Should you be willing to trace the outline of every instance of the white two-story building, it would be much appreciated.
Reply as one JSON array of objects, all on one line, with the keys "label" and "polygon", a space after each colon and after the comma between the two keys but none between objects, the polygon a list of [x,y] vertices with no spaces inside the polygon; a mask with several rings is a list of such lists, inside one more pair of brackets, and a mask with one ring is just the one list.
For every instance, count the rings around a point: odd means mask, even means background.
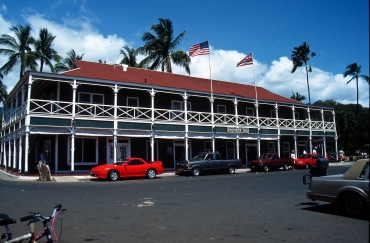
[{"label": "white two-story building", "polygon": [[36,168],[41,152],[47,151],[47,157],[52,173],[69,173],[86,172],[96,165],[115,162],[127,157],[140,157],[151,160],[161,160],[166,170],[175,169],[176,161],[190,158],[200,150],[217,150],[225,158],[240,158],[244,165],[264,152],[277,152],[282,157],[289,157],[292,150],[298,155],[317,147],[318,153],[324,154],[328,150],[337,152],[337,140],[334,109],[311,106],[273,93],[261,87],[224,81],[204,79],[150,70],[76,60],[74,69],[60,74],[27,71],[10,93],[4,103],[2,130],[2,149],[1,166],[26,175],[37,172]]}]

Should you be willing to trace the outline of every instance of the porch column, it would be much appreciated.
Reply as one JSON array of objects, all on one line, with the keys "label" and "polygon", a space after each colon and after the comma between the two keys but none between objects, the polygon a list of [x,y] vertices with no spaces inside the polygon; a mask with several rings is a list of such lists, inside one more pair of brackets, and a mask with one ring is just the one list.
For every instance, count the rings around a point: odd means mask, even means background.
[{"label": "porch column", "polygon": [[257,99],[256,100],[255,107],[256,111],[257,127],[258,134],[257,135],[257,157],[260,157],[261,155],[260,140],[261,139],[260,134],[259,116],[258,107],[259,107]]},{"label": "porch column", "polygon": [[117,117],[117,98],[119,89],[118,88],[117,84],[115,84],[114,89],[114,123],[113,140],[113,155],[114,157],[113,162],[116,163],[117,161],[117,130],[118,126]]},{"label": "porch column", "polygon": [[[23,141],[22,136],[22,132],[20,132],[19,135],[19,139],[18,154],[18,173],[21,173],[22,171],[22,152],[23,154],[22,147],[23,144],[22,139]],[[21,130],[21,124],[19,124],[19,130]]]},{"label": "porch column", "polygon": [[295,158],[299,158],[298,157],[297,154],[298,156],[297,145],[297,135],[294,135],[294,144]]},{"label": "porch column", "polygon": [[30,106],[31,96],[31,92],[32,82],[33,84],[32,76],[29,76],[28,86],[27,95],[26,115],[25,122],[25,152],[25,162],[24,175],[28,175],[28,170],[29,152],[29,144],[30,126]]},{"label": "porch column", "polygon": [[187,93],[186,91],[183,96],[184,104],[184,111],[185,129],[185,160],[188,160],[189,156],[189,152],[188,137],[188,117],[187,102],[188,98]]},{"label": "porch column", "polygon": [[155,133],[155,123],[154,105],[154,101],[155,93],[156,93],[153,88],[150,93],[151,97],[151,119],[152,123],[151,128],[151,160],[154,161],[154,153],[155,145],[154,147]]},{"label": "porch column", "polygon": [[11,142],[12,141],[10,133],[9,132],[8,149],[8,164],[7,169],[10,169],[12,166],[12,157],[11,159],[12,155]]},{"label": "porch column", "polygon": [[215,130],[214,119],[214,99],[212,94],[210,98],[209,100],[210,100],[211,116],[212,132],[212,150],[215,151],[215,132],[216,128]]},{"label": "porch column", "polygon": [[74,80],[72,86],[73,93],[72,108],[72,115],[71,134],[71,152],[70,150],[71,156],[71,169],[70,174],[73,175],[74,173],[74,160],[75,144],[76,126],[75,114],[76,104],[76,92],[78,85],[76,81],[77,80]]},{"label": "porch column", "polygon": [[13,129],[13,167],[12,169],[14,173],[16,171],[17,159],[17,150],[16,145],[17,135],[16,126],[14,123],[13,127],[14,131]]},{"label": "porch column", "polygon": [[278,130],[278,141],[277,139],[278,153],[279,157],[281,157],[281,152],[280,137],[281,137],[280,134],[279,116],[278,115],[278,107],[277,102],[274,107],[275,108],[276,122],[276,126]]},{"label": "porch column", "polygon": [[335,111],[333,110],[332,112],[334,125],[335,133],[335,157],[337,161],[338,159],[338,151],[337,142],[338,138],[337,133],[336,126]]},{"label": "porch column", "polygon": [[[22,132],[20,132],[19,135],[19,147],[18,164],[18,173],[21,173],[22,171],[23,165],[22,161],[23,151],[23,136]],[[24,85],[22,85],[21,90],[21,106],[23,106],[25,99],[25,94]],[[19,130],[21,131],[22,127],[21,123],[19,123]]]},{"label": "porch column", "polygon": [[322,108],[321,110],[320,113],[321,111],[322,123],[322,128],[324,132],[323,141],[323,157],[326,157],[327,156],[326,153],[327,155],[326,151],[327,153],[326,146],[326,135],[325,126],[324,115],[324,111]]},{"label": "porch column", "polygon": [[[5,168],[6,168],[7,162],[6,155],[7,157],[6,152],[6,148],[5,135],[5,131],[0,132],[2,133],[1,145],[2,149],[2,163],[1,165]],[[3,115],[3,122],[4,120],[4,113]]]},{"label": "porch column", "polygon": [[295,158],[297,158],[298,153],[297,148],[298,150],[297,143],[297,131],[296,124],[295,111],[295,107],[293,104],[292,108],[292,112],[293,124],[295,135],[293,136],[294,140],[294,144]]},{"label": "porch column", "polygon": [[[14,123],[13,130],[14,134],[13,153],[13,171],[14,173],[17,169],[17,162],[18,164],[17,157],[17,149],[16,142],[18,137],[17,126],[16,128],[16,123]],[[15,119],[17,119],[19,115],[18,116],[19,111],[18,102],[18,90],[15,95]]]},{"label": "porch column", "polygon": [[308,153],[312,153],[313,150],[311,149],[313,148],[312,145],[312,129],[311,120],[310,111],[309,107],[307,108],[308,118],[310,132],[309,139],[309,150],[310,152]]},{"label": "porch column", "polygon": [[292,111],[293,125],[293,126],[296,130],[296,125],[295,110],[295,106],[294,105],[291,107]]},{"label": "porch column", "polygon": [[[14,136],[13,133],[10,128],[11,128],[12,125],[10,125],[9,128],[9,154],[8,169],[11,169],[14,162],[14,152],[11,147],[13,139]],[[10,99],[11,108],[11,112],[10,116],[11,120],[14,119],[15,114],[14,111],[13,98]]]},{"label": "porch column", "polygon": [[[237,128],[239,128],[238,110],[237,107],[238,109],[238,101],[235,97],[234,99],[234,103],[235,113],[235,123]],[[240,157],[239,152],[240,154],[239,138],[239,134],[236,134],[236,156],[238,160]]]}]

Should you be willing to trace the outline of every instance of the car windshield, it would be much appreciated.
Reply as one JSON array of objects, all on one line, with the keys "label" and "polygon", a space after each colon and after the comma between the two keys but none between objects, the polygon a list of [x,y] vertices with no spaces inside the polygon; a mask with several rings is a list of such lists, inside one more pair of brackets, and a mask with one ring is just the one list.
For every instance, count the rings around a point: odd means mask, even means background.
[{"label": "car windshield", "polygon": [[207,155],[206,153],[198,153],[200,154],[196,154],[193,158],[193,160],[204,160]]},{"label": "car windshield", "polygon": [[268,159],[272,158],[272,154],[264,153],[266,154],[262,154],[261,158],[264,159]]},{"label": "car windshield", "polygon": [[126,160],[122,161],[119,161],[113,164],[116,165],[124,165],[122,164],[129,162]]},{"label": "car windshield", "polygon": [[310,157],[305,154],[302,155],[298,158],[307,158]]}]

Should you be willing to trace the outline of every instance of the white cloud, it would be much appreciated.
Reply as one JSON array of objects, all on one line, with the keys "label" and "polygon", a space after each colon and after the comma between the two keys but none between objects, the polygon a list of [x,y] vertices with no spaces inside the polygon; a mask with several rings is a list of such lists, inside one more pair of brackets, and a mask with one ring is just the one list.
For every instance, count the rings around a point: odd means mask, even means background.
[{"label": "white cloud", "polygon": [[8,13],[7,12],[7,6],[3,4],[2,4],[0,8],[0,12]]},{"label": "white cloud", "polygon": [[[261,63],[255,59],[254,66],[250,65],[236,68],[236,63],[243,59],[247,54],[239,52],[235,50],[221,50],[213,49],[211,45],[211,59],[206,55],[192,58],[190,68],[192,77],[210,78],[209,60],[211,64],[212,79],[222,80],[254,85],[254,75],[256,80],[256,85],[263,87],[275,93],[288,97],[297,92],[302,95],[307,96],[304,102],[308,102],[306,75],[304,67],[299,67],[295,73],[291,74],[292,65],[291,61],[288,57],[284,56],[272,61],[271,64],[265,63]],[[88,18],[82,17],[79,19],[65,18],[62,23],[53,22],[38,14],[27,16],[26,22],[30,24],[33,30],[33,36],[37,37],[39,29],[46,28],[54,35],[56,35],[54,47],[62,57],[65,57],[67,52],[74,49],[78,55],[84,54],[83,60],[96,62],[100,59],[109,63],[117,63],[122,59],[122,55],[119,55],[121,49],[126,44],[130,46],[130,42],[114,34],[105,36],[99,33],[99,30],[95,29]],[[313,67],[313,72],[309,74],[309,78],[311,101],[332,99],[344,104],[352,103],[356,103],[356,83],[353,81],[347,85],[346,83],[350,78],[343,78],[343,74],[334,74],[324,71],[317,67]],[[366,107],[369,107],[369,86],[362,78],[359,82],[359,103]],[[8,87],[9,92],[18,80],[19,74],[19,68],[15,69],[4,78],[4,82]],[[0,33],[10,34],[9,28],[13,25],[10,21],[6,20],[0,14]],[[187,75],[184,69],[174,65],[173,72],[180,74]],[[0,55],[0,64],[6,63],[7,58],[5,55]],[[143,59],[139,55],[138,60]]]}]

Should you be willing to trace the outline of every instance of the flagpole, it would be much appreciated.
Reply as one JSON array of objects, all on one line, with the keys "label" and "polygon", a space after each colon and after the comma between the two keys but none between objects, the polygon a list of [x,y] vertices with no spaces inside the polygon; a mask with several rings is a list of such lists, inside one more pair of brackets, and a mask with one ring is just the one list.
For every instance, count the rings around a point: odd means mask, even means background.
[{"label": "flagpole", "polygon": [[252,63],[253,69],[254,83],[255,90],[256,100],[256,105],[258,105],[258,98],[256,85],[255,74],[254,67],[254,63],[253,52],[251,51],[252,58],[253,62]]},{"label": "flagpole", "polygon": [[207,42],[208,40],[209,55],[209,65],[210,75],[211,91],[211,98],[213,101],[213,85],[211,73],[211,65],[210,58],[211,54],[210,47],[210,43],[208,39]]}]

